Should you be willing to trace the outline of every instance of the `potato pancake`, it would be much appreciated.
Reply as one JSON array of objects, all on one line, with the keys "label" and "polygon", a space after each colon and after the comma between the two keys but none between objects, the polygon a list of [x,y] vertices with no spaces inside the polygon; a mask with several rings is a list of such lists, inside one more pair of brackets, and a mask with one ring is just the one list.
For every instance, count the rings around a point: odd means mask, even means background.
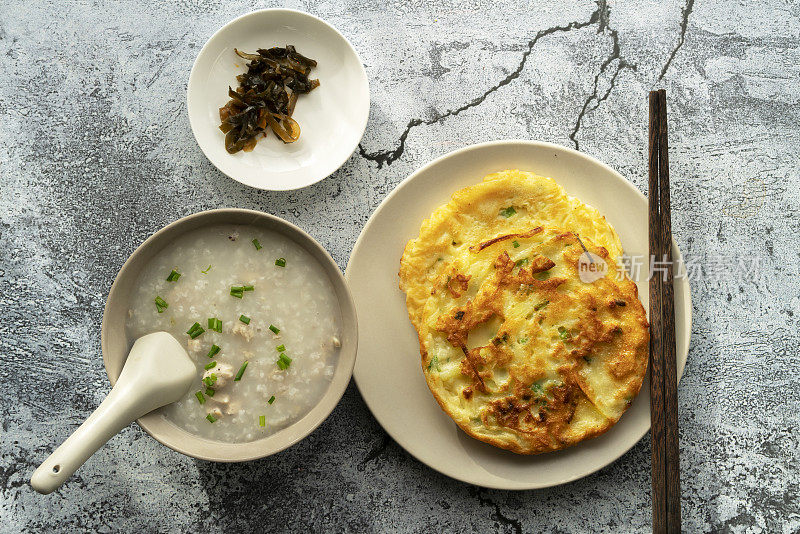
[{"label": "potato pancake", "polygon": [[[561,449],[600,434],[615,424],[640,390],[648,360],[648,324],[634,284],[618,266],[621,247],[615,232],[597,211],[569,197],[551,180],[515,170],[488,176],[484,182],[456,193],[450,203],[436,210],[423,225],[419,238],[409,242],[401,261],[400,286],[406,292],[409,315],[419,335],[422,368],[431,391],[443,410],[468,434],[480,440],[525,455]],[[608,270],[597,279],[586,283],[580,274],[588,254]]]}]

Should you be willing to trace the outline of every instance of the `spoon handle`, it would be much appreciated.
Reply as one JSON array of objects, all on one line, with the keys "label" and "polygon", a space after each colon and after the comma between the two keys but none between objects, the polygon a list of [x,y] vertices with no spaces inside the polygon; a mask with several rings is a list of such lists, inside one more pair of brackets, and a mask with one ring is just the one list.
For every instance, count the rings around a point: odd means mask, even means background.
[{"label": "spoon handle", "polygon": [[48,494],[58,488],[95,452],[120,430],[139,417],[150,411],[154,408],[145,404],[135,395],[131,395],[126,384],[118,384],[83,424],[38,467],[31,478],[31,485],[39,493]]}]

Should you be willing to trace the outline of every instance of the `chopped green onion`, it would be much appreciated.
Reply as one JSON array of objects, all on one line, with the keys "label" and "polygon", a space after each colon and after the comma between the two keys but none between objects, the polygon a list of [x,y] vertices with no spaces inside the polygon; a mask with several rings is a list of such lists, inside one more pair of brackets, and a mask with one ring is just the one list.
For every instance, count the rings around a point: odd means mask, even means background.
[{"label": "chopped green onion", "polygon": [[571,338],[571,334],[570,333],[565,327],[559,325],[558,330],[559,335],[562,340],[566,340]]},{"label": "chopped green onion", "polygon": [[293,360],[284,353],[281,353],[279,357],[279,362],[283,362],[287,368],[291,363],[292,361]]},{"label": "chopped green onion", "polygon": [[209,318],[208,321],[208,328],[210,329],[221,333],[222,331],[222,321],[217,318]]},{"label": "chopped green onion", "polygon": [[230,295],[231,295],[237,298],[243,298],[243,294],[244,288],[241,286],[232,286],[230,290]]},{"label": "chopped green onion", "polygon": [[249,324],[251,320],[250,318],[244,315],[240,315],[239,319],[242,323],[247,324]]},{"label": "chopped green onion", "polygon": [[275,334],[279,334],[280,331],[281,330],[274,326],[275,325],[270,324],[269,329],[270,330]]},{"label": "chopped green onion", "polygon": [[209,422],[213,423],[217,420],[210,412],[206,417]]},{"label": "chopped green onion", "polygon": [[549,304],[549,300],[545,300],[536,305],[534,308],[535,311],[539,311],[540,310]]},{"label": "chopped green onion", "polygon": [[242,286],[242,290],[245,291],[254,291],[254,286],[250,285],[244,285],[246,286]]},{"label": "chopped green onion", "polygon": [[253,239],[252,242],[256,249],[256,250],[260,250],[263,248],[258,239]]},{"label": "chopped green onion", "polygon": [[203,274],[207,274],[211,269],[212,267],[211,263],[206,269],[201,271]]},{"label": "chopped green onion", "polygon": [[194,339],[199,336],[205,332],[205,329],[202,328],[200,324],[196,322],[190,328],[186,333],[190,336],[191,339]]},{"label": "chopped green onion", "polygon": [[259,426],[264,427],[265,425],[265,415],[260,415],[259,418]]},{"label": "chopped green onion", "polygon": [[157,308],[158,313],[162,313],[168,306],[167,302],[163,300],[160,296],[156,296],[155,299],[155,304]]},{"label": "chopped green onion", "polygon": [[176,281],[180,278],[181,274],[175,270],[172,270],[171,272],[166,279],[166,281],[172,282]]},{"label": "chopped green onion", "polygon": [[221,351],[220,347],[214,344],[209,351],[207,355],[208,359],[213,357],[218,353]]},{"label": "chopped green onion", "polygon": [[516,240],[512,241],[513,248],[518,248],[520,247],[520,243]]},{"label": "chopped green onion", "polygon": [[277,345],[276,350],[279,352],[283,352],[287,349],[285,349],[285,345],[282,344],[278,346]]},{"label": "chopped green onion", "polygon": [[202,392],[201,391],[197,391],[195,394],[196,397],[201,405],[205,403],[207,401],[206,400]]},{"label": "chopped green onion", "polygon": [[284,361],[285,360],[279,359],[276,362],[276,363],[279,368],[279,369],[284,370],[288,368],[289,366],[289,364]]},{"label": "chopped green onion", "polygon": [[500,210],[500,215],[501,215],[506,218],[508,218],[516,214],[516,210],[512,207],[510,206]]},{"label": "chopped green onion", "polygon": [[217,362],[215,361],[211,361],[211,362],[205,365],[204,368],[205,370],[209,370],[213,368],[217,365]]},{"label": "chopped green onion", "polygon": [[217,377],[215,373],[213,373],[208,376],[202,379],[203,383],[208,387],[212,387],[217,380]]},{"label": "chopped green onion", "polygon": [[519,338],[518,341],[519,344],[524,344],[528,342],[528,338],[526,337],[521,337],[523,338]]},{"label": "chopped green onion", "polygon": [[205,391],[205,394],[210,397],[213,397],[215,393],[215,390],[209,387],[207,387]]},{"label": "chopped green onion", "polygon": [[515,266],[520,267],[528,264],[529,262],[528,258],[523,258],[519,260],[518,259],[515,263]]},{"label": "chopped green onion", "polygon": [[286,262],[285,258],[279,258],[275,261],[275,265],[280,267],[284,267],[286,266]]},{"label": "chopped green onion", "polygon": [[274,395],[268,400],[268,404],[272,405],[275,400],[275,397]]},{"label": "chopped green onion", "polygon": [[240,381],[248,365],[248,361],[244,361],[244,362],[238,371],[234,379],[234,381]]}]

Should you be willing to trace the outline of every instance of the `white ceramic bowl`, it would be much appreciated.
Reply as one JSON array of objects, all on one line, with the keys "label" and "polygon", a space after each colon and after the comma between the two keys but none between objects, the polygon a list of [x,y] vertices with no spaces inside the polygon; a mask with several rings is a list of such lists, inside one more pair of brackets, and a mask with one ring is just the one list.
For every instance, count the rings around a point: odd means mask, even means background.
[{"label": "white ceramic bowl", "polygon": [[103,317],[101,332],[101,344],[105,367],[112,386],[116,383],[124,365],[131,346],[135,340],[128,337],[125,330],[125,324],[135,285],[142,270],[157,253],[183,234],[205,226],[223,224],[252,225],[277,232],[293,240],[320,262],[332,285],[338,300],[342,317],[341,349],[330,386],[315,407],[299,420],[274,434],[255,441],[240,443],[224,443],[203,438],[192,434],[170,422],[157,410],[147,414],[137,420],[140,426],[158,441],[179,452],[196,458],[224,462],[244,461],[265,457],[280,451],[303,439],[322,423],[336,406],[349,383],[355,360],[357,345],[357,319],[353,302],[346,282],[336,263],[319,243],[298,227],[273,215],[250,210],[228,208],[200,212],[171,223],[154,234],[134,251],[119,272],[110,290]]},{"label": "white ceramic bowl", "polygon": [[[619,458],[643,437],[650,427],[648,378],[631,407],[607,433],[563,450],[534,456],[520,456],[468,437],[440,408],[428,388],[421,368],[418,337],[408,318],[404,295],[398,286],[398,266],[407,241],[418,236],[421,223],[437,207],[447,202],[455,191],[480,182],[486,174],[507,169],[520,169],[551,177],[569,193],[601,211],[617,231],[627,255],[648,258],[647,200],[633,185],[613,169],[591,157],[571,149],[549,143],[525,141],[498,141],[466,147],[441,157],[417,170],[389,194],[370,218],[355,245],[345,273],[359,314],[359,354],[354,372],[355,382],[372,413],[392,438],[420,461],[455,479],[482,486],[505,489],[534,489],[565,483],[590,474]],[[689,285],[685,278],[674,279],[678,372],[680,378],[686,362],[691,328],[691,305]],[[644,309],[648,309],[648,265],[646,261],[635,280]],[[684,260],[673,241],[673,257],[679,266]]]},{"label": "white ceramic bowl", "polygon": [[[334,28],[320,19],[309,14],[289,9],[267,9],[250,13],[231,21],[213,35],[200,51],[190,74],[187,93],[187,105],[191,126],[198,144],[208,158],[219,170],[235,180],[256,188],[270,190],[289,190],[304,187],[320,181],[335,171],[351,156],[363,136],[369,113],[369,86],[362,62],[352,45]],[[309,77],[320,79],[321,86],[299,97],[293,117],[301,127],[301,136],[295,143],[285,144],[270,132],[265,138],[260,138],[254,151],[229,154],[224,148],[224,135],[219,129],[219,108],[228,103],[227,88],[239,86],[235,76],[246,71],[246,61],[235,54],[234,48],[247,52],[289,44],[294,45],[298,52],[319,62]]]}]

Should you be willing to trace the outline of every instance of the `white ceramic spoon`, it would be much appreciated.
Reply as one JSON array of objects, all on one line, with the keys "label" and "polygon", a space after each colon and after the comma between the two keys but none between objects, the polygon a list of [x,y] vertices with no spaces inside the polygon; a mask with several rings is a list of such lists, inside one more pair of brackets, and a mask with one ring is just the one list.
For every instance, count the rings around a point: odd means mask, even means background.
[{"label": "white ceramic spoon", "polygon": [[119,431],[133,421],[157,408],[176,401],[184,396],[197,376],[196,368],[183,347],[170,333],[156,332],[137,339],[130,352],[119,378],[107,397],[82,425],[39,466],[31,478],[31,485],[38,492],[48,494],[59,487],[95,452]]}]

